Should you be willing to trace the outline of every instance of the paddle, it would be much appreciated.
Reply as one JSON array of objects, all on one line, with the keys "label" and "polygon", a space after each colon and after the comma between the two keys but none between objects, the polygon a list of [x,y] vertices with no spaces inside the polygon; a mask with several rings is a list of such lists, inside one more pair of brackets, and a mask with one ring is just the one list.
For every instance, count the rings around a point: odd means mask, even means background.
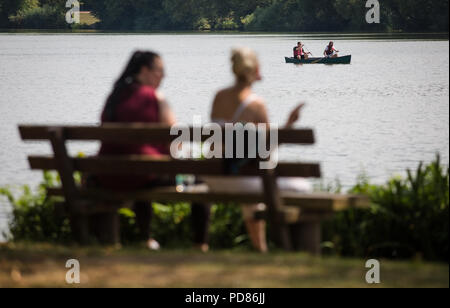
[{"label": "paddle", "polygon": [[305,46],[307,45],[303,45],[303,47],[305,47],[308,53],[312,54],[310,55],[314,57],[315,56],[311,53],[313,52],[310,52],[308,48]]}]

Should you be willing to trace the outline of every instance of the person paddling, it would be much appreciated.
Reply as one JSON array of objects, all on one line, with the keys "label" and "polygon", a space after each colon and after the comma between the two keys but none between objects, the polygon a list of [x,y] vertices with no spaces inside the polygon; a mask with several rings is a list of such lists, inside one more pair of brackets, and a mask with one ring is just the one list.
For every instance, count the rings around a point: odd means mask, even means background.
[{"label": "person paddling", "polygon": [[327,47],[326,48],[324,52],[324,56],[327,58],[336,58],[338,57],[338,53],[339,51],[334,48],[334,42],[331,41]]},{"label": "person paddling", "polygon": [[294,54],[294,58],[298,59],[301,60],[299,59],[305,60],[303,59],[308,59],[309,55],[311,55],[311,53],[309,52],[305,52],[304,47],[303,49],[304,45],[300,42],[298,42],[297,46],[293,48]]}]

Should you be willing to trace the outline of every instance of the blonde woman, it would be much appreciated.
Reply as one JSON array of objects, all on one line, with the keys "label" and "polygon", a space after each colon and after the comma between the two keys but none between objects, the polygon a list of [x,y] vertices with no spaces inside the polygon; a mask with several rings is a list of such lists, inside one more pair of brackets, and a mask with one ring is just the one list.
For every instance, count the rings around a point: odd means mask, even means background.
[{"label": "blonde woman", "polygon": [[[262,80],[260,69],[260,65],[256,54],[250,48],[240,48],[232,50],[232,69],[235,76],[235,81],[234,85],[218,92],[214,100],[211,116],[213,122],[223,125],[226,123],[251,123],[256,124],[263,123],[269,125],[269,120],[264,100],[253,93],[252,87],[255,82]],[[253,245],[259,252],[267,252],[268,250],[266,239],[266,222],[262,220],[255,220],[254,215],[255,210],[266,209],[264,204],[243,205],[243,213],[246,226]],[[241,180],[233,180],[221,178],[204,178],[205,182],[209,185],[211,191],[220,192],[242,192],[243,190],[251,192],[259,192],[263,191],[261,178],[253,178]],[[303,179],[295,179],[291,180],[281,179],[278,183],[281,190],[309,191],[311,188],[309,183]],[[285,126],[290,128],[300,117],[300,113],[303,103],[292,111]]]}]

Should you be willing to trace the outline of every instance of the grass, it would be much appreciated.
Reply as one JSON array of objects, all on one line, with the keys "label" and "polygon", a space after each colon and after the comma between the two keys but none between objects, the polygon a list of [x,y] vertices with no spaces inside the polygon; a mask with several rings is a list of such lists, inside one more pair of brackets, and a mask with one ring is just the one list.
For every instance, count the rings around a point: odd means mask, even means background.
[{"label": "grass", "polygon": [[[273,253],[264,256],[250,252],[239,252],[221,251],[204,254],[192,251],[174,251],[150,252],[138,247],[122,249],[93,247],[89,248],[64,247],[46,244],[2,244],[0,248],[0,287],[70,287],[65,282],[66,269],[65,264],[68,259],[79,259],[81,268],[81,287],[175,287],[198,288],[219,287],[258,288],[337,287],[373,287],[365,283],[365,260],[329,258],[319,258],[297,253]],[[449,264],[435,264],[416,262],[395,262],[381,260],[381,284],[377,287],[449,287]]]}]

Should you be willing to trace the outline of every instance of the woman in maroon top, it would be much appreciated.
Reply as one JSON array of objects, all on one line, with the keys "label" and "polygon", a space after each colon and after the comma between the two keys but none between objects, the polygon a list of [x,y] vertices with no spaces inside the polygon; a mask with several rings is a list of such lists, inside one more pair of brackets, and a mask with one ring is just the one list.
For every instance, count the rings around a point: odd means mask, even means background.
[{"label": "woman in maroon top", "polygon": [[[161,57],[153,52],[138,52],[134,53],[124,72],[115,84],[112,92],[108,98],[102,116],[102,123],[157,123],[172,126],[176,121],[174,115],[163,96],[158,90],[164,76],[164,66]],[[121,190],[151,188],[161,186],[175,186],[175,179],[170,178],[164,179],[149,176],[135,177],[100,177],[100,185],[112,189]],[[99,155],[148,155],[154,157],[170,155],[169,145],[140,144],[131,145],[103,143]],[[209,206],[201,204],[192,204],[192,213],[195,235],[195,244],[204,251],[208,250],[207,237],[210,213]],[[135,202],[134,207],[138,225],[143,240],[147,240],[147,246],[151,249],[158,250],[160,245],[151,236],[150,224],[153,213],[151,202]]]}]

